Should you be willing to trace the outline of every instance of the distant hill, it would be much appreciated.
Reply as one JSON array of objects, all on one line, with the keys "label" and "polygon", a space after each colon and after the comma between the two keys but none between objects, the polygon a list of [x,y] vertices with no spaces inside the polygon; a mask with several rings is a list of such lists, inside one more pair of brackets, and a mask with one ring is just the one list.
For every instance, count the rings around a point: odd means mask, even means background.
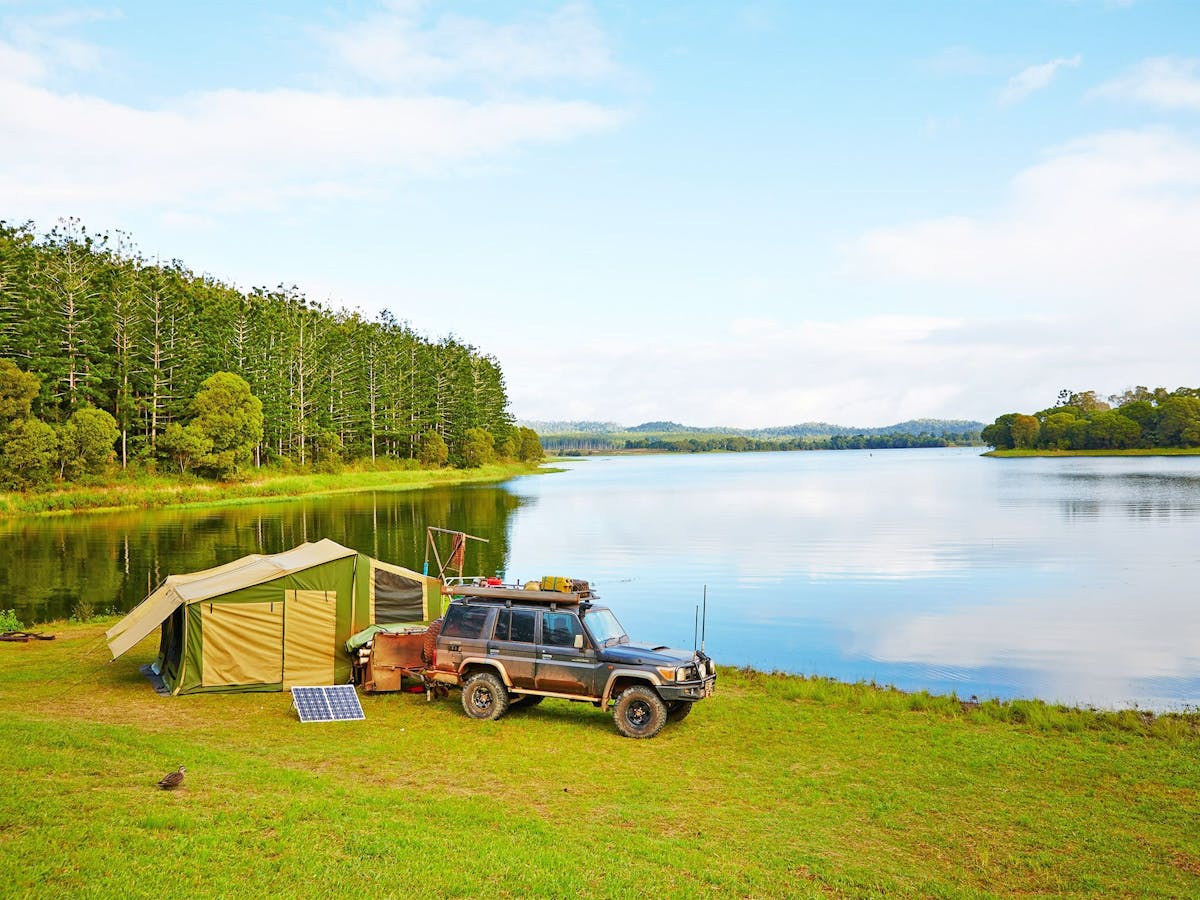
[{"label": "distant hill", "polygon": [[886,426],[866,427],[844,426],[821,422],[810,422],[786,426],[744,429],[723,426],[709,427],[688,426],[669,421],[652,421],[633,426],[624,426],[611,422],[581,421],[519,421],[519,425],[532,428],[542,437],[577,435],[611,436],[633,434],[675,435],[686,434],[738,435],[753,438],[813,438],[856,435],[925,434],[938,434],[978,432],[984,427],[984,423],[970,420],[914,419]]}]

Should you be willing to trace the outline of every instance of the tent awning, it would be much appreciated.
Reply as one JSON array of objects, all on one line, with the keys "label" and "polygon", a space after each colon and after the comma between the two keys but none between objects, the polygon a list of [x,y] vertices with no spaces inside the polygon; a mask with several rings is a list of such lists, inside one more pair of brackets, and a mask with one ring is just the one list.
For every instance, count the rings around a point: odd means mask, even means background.
[{"label": "tent awning", "polygon": [[328,539],[313,543],[307,543],[288,551],[272,555],[252,555],[200,572],[169,576],[163,584],[105,634],[114,660],[146,637],[182,604],[198,602],[262,583],[327,562],[355,555],[356,551]]}]

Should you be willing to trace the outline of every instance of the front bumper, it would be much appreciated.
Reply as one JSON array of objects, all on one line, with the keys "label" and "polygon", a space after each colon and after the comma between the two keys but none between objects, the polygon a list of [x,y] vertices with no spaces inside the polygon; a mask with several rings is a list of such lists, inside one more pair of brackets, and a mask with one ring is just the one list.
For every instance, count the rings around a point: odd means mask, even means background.
[{"label": "front bumper", "polygon": [[658,689],[663,701],[696,701],[713,696],[717,677],[715,673],[705,678],[689,682],[667,683],[661,684]]}]

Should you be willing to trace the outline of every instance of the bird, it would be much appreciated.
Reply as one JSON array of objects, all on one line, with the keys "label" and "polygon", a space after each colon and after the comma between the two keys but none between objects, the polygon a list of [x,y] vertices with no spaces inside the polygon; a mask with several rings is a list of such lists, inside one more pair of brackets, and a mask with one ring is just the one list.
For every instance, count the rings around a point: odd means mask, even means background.
[{"label": "bird", "polygon": [[165,790],[173,789],[179,787],[183,782],[186,769],[182,764],[178,769],[165,775],[158,783],[158,787]]}]

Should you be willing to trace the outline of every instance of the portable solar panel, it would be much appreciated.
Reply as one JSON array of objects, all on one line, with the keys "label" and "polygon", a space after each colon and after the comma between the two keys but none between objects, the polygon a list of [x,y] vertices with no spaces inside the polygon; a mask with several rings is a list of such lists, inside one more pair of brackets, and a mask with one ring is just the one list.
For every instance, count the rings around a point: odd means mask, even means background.
[{"label": "portable solar panel", "polygon": [[363,720],[365,717],[354,685],[342,685],[315,687],[295,687],[291,688],[294,705],[302,722],[322,721]]}]

